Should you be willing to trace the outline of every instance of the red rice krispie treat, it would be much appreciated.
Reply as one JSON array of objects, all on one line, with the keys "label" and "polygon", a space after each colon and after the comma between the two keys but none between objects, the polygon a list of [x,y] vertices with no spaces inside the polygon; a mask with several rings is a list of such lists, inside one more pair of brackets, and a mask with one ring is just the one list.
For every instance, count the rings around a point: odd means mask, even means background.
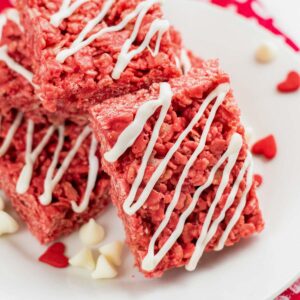
[{"label": "red rice krispie treat", "polygon": [[41,105],[41,100],[36,96],[35,91],[36,86],[32,83],[32,77],[33,79],[31,58],[28,54],[28,48],[23,36],[24,30],[19,19],[19,13],[14,9],[8,9],[0,14],[0,101],[0,112],[4,114],[14,108],[20,110],[34,119],[43,119],[47,117],[53,122],[60,122],[67,118],[72,118],[73,121],[80,123],[86,122],[87,120],[86,116],[81,113],[75,112],[70,110],[66,112],[60,112],[55,114],[47,112]]},{"label": "red rice krispie treat", "polygon": [[169,23],[164,19],[160,5],[160,0],[94,0],[88,1],[70,0],[18,0],[17,5],[22,15],[22,23],[24,27],[35,74],[34,83],[38,85],[39,95],[45,107],[51,111],[61,110],[65,111],[72,108],[85,111],[92,104],[100,102],[106,99],[149,87],[152,83],[164,81],[180,75],[181,71],[176,64],[175,53],[173,48],[169,31]]},{"label": "red rice krispie treat", "polygon": [[240,113],[230,88],[228,75],[220,71],[217,62],[203,63],[203,69],[191,70],[188,75],[172,80],[168,83],[155,84],[148,90],[143,90],[118,98],[111,99],[92,108],[90,113],[94,131],[100,142],[104,169],[111,177],[111,191],[112,199],[124,224],[128,244],[135,258],[136,266],[148,277],[158,277],[171,268],[185,266],[187,270],[194,270],[204,251],[220,250],[225,246],[230,246],[261,231],[264,225],[256,193],[256,183],[253,177],[252,157],[245,139],[245,132],[240,120]]},{"label": "red rice krispie treat", "polygon": [[97,216],[109,202],[109,178],[103,171],[98,156],[98,144],[89,127],[81,126],[70,121],[66,121],[64,125],[53,125],[44,119],[42,123],[37,123],[30,119],[24,117],[22,113],[13,110],[1,116],[0,151],[0,188],[4,190],[14,207],[35,237],[42,243],[48,243],[64,235],[72,232],[91,218]]}]

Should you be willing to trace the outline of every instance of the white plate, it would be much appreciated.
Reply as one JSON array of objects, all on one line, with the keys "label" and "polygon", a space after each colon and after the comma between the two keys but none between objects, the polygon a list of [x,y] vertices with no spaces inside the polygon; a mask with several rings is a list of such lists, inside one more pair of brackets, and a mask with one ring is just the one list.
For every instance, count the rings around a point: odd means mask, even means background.
[{"label": "white plate", "polygon": [[[188,273],[183,270],[170,271],[160,280],[146,280],[133,269],[131,256],[125,253],[125,263],[118,279],[110,281],[92,281],[87,272],[71,268],[64,270],[55,269],[37,262],[37,258],[44,250],[25,229],[13,237],[0,239],[0,299],[10,300],[19,299],[86,299],[162,299],[166,300],[175,298],[198,299],[262,300],[274,297],[300,274],[300,178],[299,174],[300,166],[300,117],[300,94],[280,95],[276,93],[275,86],[291,68],[300,70],[300,58],[280,42],[278,59],[272,64],[268,66],[257,65],[253,59],[255,49],[263,41],[272,39],[271,35],[250,22],[223,10],[200,3],[183,0],[169,0],[166,5],[166,11],[169,18],[182,32],[188,46],[205,58],[219,57],[225,70],[231,74],[236,96],[239,102],[246,120],[254,128],[257,138],[273,132],[277,136],[279,155],[274,161],[266,163],[259,160],[255,168],[264,175],[265,182],[259,192],[266,221],[266,229],[262,235],[220,253],[206,254],[196,272]],[[123,237],[123,230],[115,216],[115,212],[113,208],[98,220],[104,224],[108,234],[106,242]],[[72,254],[81,248],[76,233],[63,241],[69,246],[68,255]]]}]

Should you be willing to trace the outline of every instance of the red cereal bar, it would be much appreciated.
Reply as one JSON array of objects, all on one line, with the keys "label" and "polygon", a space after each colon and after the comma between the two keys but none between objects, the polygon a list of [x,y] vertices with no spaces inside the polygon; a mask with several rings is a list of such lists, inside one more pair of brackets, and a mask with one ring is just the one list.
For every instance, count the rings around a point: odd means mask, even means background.
[{"label": "red cereal bar", "polygon": [[88,1],[52,0],[17,0],[17,6],[21,13],[26,39],[33,62],[34,75],[34,82],[38,87],[39,95],[45,107],[51,111],[75,109],[86,111],[91,104],[100,102],[106,99],[149,87],[152,83],[164,81],[180,75],[181,71],[177,66],[169,30],[169,23],[163,17],[160,5],[161,0],[92,0]]},{"label": "red cereal bar", "polygon": [[135,258],[136,266],[148,277],[158,277],[171,268],[185,266],[187,270],[194,270],[204,251],[220,250],[225,246],[230,246],[261,231],[265,227],[256,194],[256,183],[253,179],[252,158],[245,139],[245,131],[240,121],[240,113],[230,88],[228,75],[220,71],[217,61],[204,62],[201,69],[192,69],[189,74],[178,79],[173,79],[169,83],[155,84],[148,90],[143,90],[118,98],[110,99],[90,109],[92,125],[95,133],[100,142],[104,169],[111,177],[111,196],[125,227],[128,244]]},{"label": "red cereal bar", "polygon": [[78,123],[86,122],[86,116],[76,111],[68,110],[67,112],[61,111],[55,114],[48,113],[41,105],[41,101],[36,95],[36,87],[33,82],[32,66],[31,57],[28,53],[28,48],[24,38],[24,30],[19,19],[19,13],[14,9],[8,9],[0,14],[0,101],[0,113],[4,114],[12,109],[17,109],[30,116],[31,119],[39,120],[47,117],[53,122],[58,123],[67,118],[71,118]]},{"label": "red cereal bar", "polygon": [[91,218],[97,216],[109,202],[109,178],[102,170],[98,157],[98,144],[89,127],[79,125],[67,120],[63,125],[54,125],[48,122],[46,117],[41,123],[36,123],[31,119],[24,117],[22,113],[12,110],[1,116],[0,151],[0,188],[4,190],[13,205],[32,233],[42,243],[48,243],[64,235],[72,232]]}]

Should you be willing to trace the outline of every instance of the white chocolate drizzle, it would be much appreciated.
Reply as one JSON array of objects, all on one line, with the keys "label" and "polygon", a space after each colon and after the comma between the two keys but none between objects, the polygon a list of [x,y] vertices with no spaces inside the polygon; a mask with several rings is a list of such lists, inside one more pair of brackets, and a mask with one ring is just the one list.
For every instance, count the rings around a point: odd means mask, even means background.
[{"label": "white chocolate drizzle", "polygon": [[[217,246],[217,247],[214,249],[218,251],[223,249],[230,233],[237,222],[241,214],[245,207],[248,193],[249,193],[253,183],[253,165],[251,162],[247,175],[247,184],[246,189],[242,197],[240,202],[235,211],[233,216],[223,234],[221,237]],[[250,154],[248,154],[249,158]]]},{"label": "white chocolate drizzle", "polygon": [[[169,27],[169,21],[158,19],[154,20],[141,45],[137,48],[130,51],[132,45],[136,39],[143,21],[147,13],[154,4],[161,3],[161,0],[146,0],[137,5],[135,9],[127,15],[124,18],[119,24],[102,28],[97,32],[87,37],[88,35],[105,17],[114,3],[114,0],[106,0],[100,12],[94,19],[90,20],[74,42],[72,44],[70,48],[64,49],[57,54],[56,59],[58,62],[63,63],[66,59],[90,44],[97,39],[108,33],[120,31],[126,27],[132,20],[136,18],[136,21],[131,36],[125,42],[118,57],[118,60],[112,73],[112,78],[117,80],[135,56],[143,52],[147,48],[153,56],[156,56],[159,52],[162,37]],[[51,24],[55,26],[59,26],[62,20],[70,16],[78,7],[87,1],[79,0],[75,2],[70,6],[70,0],[64,0],[60,9],[57,13],[52,16],[51,20]],[[151,50],[149,46],[151,41],[156,34],[157,36],[156,44],[154,50]]]},{"label": "white chocolate drizzle", "polygon": [[191,168],[204,149],[211,126],[218,110],[230,90],[229,84],[221,84],[213,91],[204,100],[198,111],[187,127],[181,134],[157,167],[140,195],[136,200],[137,192],[144,177],[147,165],[159,135],[160,130],[167,113],[170,107],[173,95],[169,83],[161,84],[159,100],[150,100],[141,105],[137,111],[135,119],[120,135],[116,143],[111,150],[104,154],[104,158],[109,162],[116,162],[134,142],[141,133],[147,121],[154,113],[157,109],[161,107],[160,113],[144,155],[137,175],[126,200],[124,201],[123,208],[128,215],[132,215],[138,211],[146,202],[155,185],[165,170],[170,160],[178,149],[183,141],[202,117],[207,108],[213,103],[199,142],[197,147],[185,165],[175,189],[173,197],[167,209],[163,220],[153,235],[149,244],[148,251],[142,262],[142,269],[149,272],[154,270],[172,247],[183,232],[184,226],[187,219],[194,210],[203,191],[212,185],[214,179],[217,172],[226,162],[221,181],[214,199],[209,209],[193,254],[189,262],[186,267],[187,270],[194,270],[200,259],[206,246],[215,234],[219,225],[223,220],[227,211],[234,202],[242,180],[247,172],[247,185],[243,193],[241,201],[236,210],[235,215],[230,222],[220,241],[219,247],[222,247],[241,214],[245,205],[248,194],[252,185],[252,158],[250,152],[248,155],[227,199],[226,203],[218,218],[212,222],[212,217],[217,206],[221,199],[226,187],[228,186],[231,172],[237,161],[241,149],[243,145],[243,139],[241,135],[236,133],[232,136],[230,143],[227,150],[222,156],[218,162],[212,169],[206,182],[197,189],[189,206],[181,215],[174,231],[158,252],[155,255],[154,251],[157,240],[170,221],[171,216],[179,200],[182,188]]},{"label": "white chocolate drizzle", "polygon": [[3,29],[9,20],[15,23],[19,27],[21,31],[25,31],[24,30],[21,24],[19,14],[17,10],[12,8],[8,9],[4,12],[5,13],[0,14],[0,40],[2,39],[2,35]]},{"label": "white chocolate drizzle", "polygon": [[53,26],[58,27],[60,26],[61,22],[65,19],[69,17],[83,4],[89,1],[87,0],[77,0],[72,4],[71,5],[71,0],[64,0],[62,3],[60,10],[51,17],[50,22]]},{"label": "white chocolate drizzle", "polygon": [[186,49],[183,49],[182,48],[181,53],[180,59],[183,71],[183,74],[186,74],[191,70],[192,66],[192,65],[187,52]]},{"label": "white chocolate drizzle", "polygon": [[[42,205],[49,205],[52,201],[52,194],[55,187],[61,180],[66,171],[69,167],[72,161],[82,144],[93,131],[87,125],[79,135],[73,146],[64,159],[60,167],[56,170],[59,160],[59,156],[63,148],[65,140],[65,125],[55,126],[57,125],[51,125],[48,129],[38,145],[33,150],[34,122],[29,119],[27,127],[26,140],[25,163],[18,178],[16,186],[16,192],[19,194],[23,194],[28,191],[32,179],[34,164],[50,140],[55,131],[58,131],[58,142],[53,157],[52,161],[47,171],[44,183],[44,192],[39,198]],[[96,155],[98,143],[94,135],[92,133],[89,155],[89,169],[86,189],[80,205],[77,205],[75,201],[70,202],[75,213],[81,213],[85,211],[89,204],[91,194],[95,186],[99,169],[99,160]],[[3,156],[7,151],[10,146],[16,132],[22,121],[23,115],[20,111],[11,125],[0,149],[0,156]]]},{"label": "white chocolate drizzle", "polygon": [[30,83],[33,85],[32,81],[33,79],[33,74],[18,63],[9,56],[7,52],[7,45],[0,47],[0,60],[4,61],[10,69],[21,75],[23,77]]},{"label": "white chocolate drizzle", "polygon": [[[6,154],[7,151],[10,146],[14,136],[21,123],[23,118],[23,114],[20,112],[18,112],[15,119],[10,127],[2,144],[0,148],[0,157],[1,157]],[[2,122],[2,118],[0,115],[0,125]]]},{"label": "white chocolate drizzle", "polygon": [[[21,75],[23,77],[29,82],[33,85],[33,74],[21,65],[11,58],[8,54],[8,49],[7,45],[4,45],[0,47],[0,60],[4,61],[10,69]],[[3,29],[7,23],[8,20],[10,20],[16,24],[17,24],[19,28],[23,31],[23,28],[20,23],[19,13],[14,9],[9,9],[5,11],[5,13],[0,15],[0,39],[1,41]]]},{"label": "white chocolate drizzle", "polygon": [[55,130],[55,126],[53,125],[49,127],[45,135],[40,142],[36,148],[32,151],[33,142],[34,126],[34,122],[31,120],[28,121],[26,140],[25,163],[25,164],[19,176],[16,187],[16,192],[19,194],[23,194],[28,190],[32,176],[33,172],[33,167],[36,160],[43,150],[50,139],[52,135]]},{"label": "white chocolate drizzle", "polygon": [[89,170],[87,186],[84,196],[79,206],[75,201],[71,202],[73,210],[78,213],[81,213],[85,211],[88,206],[90,197],[93,190],[96,184],[97,177],[99,168],[99,160],[96,154],[98,143],[94,135],[92,135],[92,139],[89,154]]},{"label": "white chocolate drizzle", "polygon": [[71,162],[72,161],[84,140],[91,134],[91,130],[87,125],[80,134],[77,139],[74,145],[68,153],[64,160],[62,164],[57,171],[54,176],[54,172],[58,163],[58,154],[62,149],[64,141],[64,136],[62,131],[59,131],[59,140],[54,156],[53,160],[47,172],[46,177],[44,183],[44,192],[39,198],[41,204],[45,205],[49,205],[52,201],[52,194],[55,187],[59,182],[62,178],[65,172],[68,168]]},{"label": "white chocolate drizzle", "polygon": [[[226,187],[229,181],[230,172],[233,167],[236,163],[239,152],[236,151],[228,160],[228,164],[226,166],[223,172],[222,180],[218,189],[217,194],[210,207],[204,222],[199,239],[198,240],[193,254],[189,262],[186,266],[187,271],[194,271],[207,245],[214,236],[217,230],[219,225],[225,217],[225,213],[230,207],[233,203],[236,197],[240,184],[244,177],[247,170],[248,170],[247,183],[247,187],[243,194],[243,198],[247,199],[246,198],[250,189],[252,185],[252,172],[248,169],[251,163],[251,154],[249,154],[234,184],[228,197],[225,205],[217,219],[211,224],[212,217]],[[238,219],[243,211],[242,210],[238,210]],[[242,139],[240,135],[240,140],[240,151],[242,144]],[[230,228],[230,232],[232,227],[228,225],[226,230]],[[234,219],[232,217],[231,221]],[[250,181],[249,177],[251,176]],[[223,235],[224,237],[227,235]]]}]

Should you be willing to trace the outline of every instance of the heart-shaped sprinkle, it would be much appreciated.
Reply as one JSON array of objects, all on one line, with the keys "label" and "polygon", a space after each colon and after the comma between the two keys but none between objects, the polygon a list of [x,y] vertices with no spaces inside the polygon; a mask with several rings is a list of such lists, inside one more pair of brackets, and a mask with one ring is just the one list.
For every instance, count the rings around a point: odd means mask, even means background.
[{"label": "heart-shaped sprinkle", "polygon": [[283,93],[287,93],[294,92],[300,89],[300,75],[299,73],[295,71],[290,71],[292,72],[289,72],[286,79],[282,82],[278,84],[277,88],[279,92]]},{"label": "heart-shaped sprinkle", "polygon": [[42,256],[40,256],[39,261],[47,264],[57,268],[64,268],[68,267],[69,264],[68,259],[64,254],[65,250],[65,246],[64,244],[59,242],[54,244],[50,246]]},{"label": "heart-shaped sprinkle", "polygon": [[263,181],[263,180],[262,176],[258,174],[254,174],[254,181],[256,182],[256,186],[259,187],[262,185]]},{"label": "heart-shaped sprinkle", "polygon": [[277,149],[275,137],[272,135],[270,135],[258,141],[253,145],[252,149],[252,153],[256,155],[263,155],[266,159],[270,160],[274,158],[275,157],[277,153]]}]

